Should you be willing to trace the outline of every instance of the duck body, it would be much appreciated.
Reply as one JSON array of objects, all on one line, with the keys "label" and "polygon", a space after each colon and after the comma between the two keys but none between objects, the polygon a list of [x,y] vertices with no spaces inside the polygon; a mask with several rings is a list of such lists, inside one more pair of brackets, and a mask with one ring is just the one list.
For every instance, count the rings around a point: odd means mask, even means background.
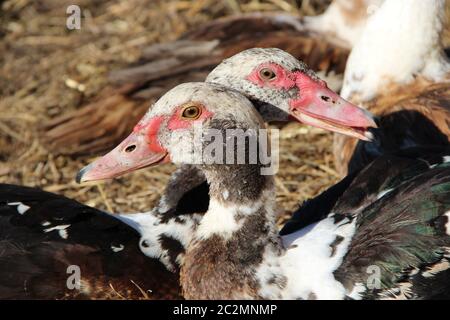
[{"label": "duck body", "polygon": [[[321,247],[332,257],[340,252],[341,256],[331,274],[337,285],[330,293],[340,294],[340,298],[365,299],[427,299],[449,297],[448,272],[446,266],[448,262],[448,243],[450,238],[447,227],[449,204],[449,167],[448,148],[436,149],[432,152],[416,148],[393,155],[379,157],[364,169],[347,177],[343,181],[326,192],[326,199],[320,196],[310,202],[322,202],[315,205],[308,203],[297,211],[281,232],[284,237],[292,237],[295,226],[305,229],[304,224],[305,217],[312,216],[311,207],[324,206],[323,201],[327,202],[334,207],[329,211],[323,211],[319,216],[327,215],[318,225],[331,218],[336,231],[332,230],[337,237],[328,239],[328,247]],[[314,223],[309,232],[313,235],[316,227]],[[329,236],[334,233],[326,231]]]},{"label": "duck body", "polygon": [[[450,212],[450,150],[427,152],[417,150],[379,158],[363,170],[348,177],[316,199],[310,200],[294,213],[279,235],[274,225],[272,177],[257,177],[262,180],[254,184],[250,174],[241,168],[238,174],[233,170],[219,170],[206,176],[213,180],[210,189],[210,208],[207,216],[186,197],[179,201],[179,218],[172,209],[161,215],[142,214],[113,216],[60,196],[25,187],[2,185],[1,217],[2,233],[2,299],[34,299],[133,299],[146,298],[141,289],[151,298],[181,298],[177,275],[167,270],[181,265],[181,281],[184,297],[194,299],[413,299],[448,298],[450,294],[449,230]],[[68,268],[73,265],[81,267],[81,290],[71,290],[67,288]],[[182,231],[173,225],[186,226],[183,216],[188,213],[190,220],[194,210],[199,210],[198,222]],[[245,193],[237,192],[235,180],[243,177],[250,183]],[[370,280],[374,270],[380,274],[379,280]],[[158,239],[163,239],[162,248],[155,248]],[[158,222],[169,227],[158,231]],[[223,200],[224,188],[228,189],[227,201]],[[156,254],[163,263],[148,257]],[[233,172],[233,179],[226,179],[229,172]],[[232,212],[232,220],[223,214]],[[217,175],[222,178],[214,184]]]},{"label": "duck body", "polygon": [[[448,227],[449,216],[449,163],[447,162],[427,170],[411,179],[405,181],[391,191],[387,189],[384,196],[367,207],[356,219],[357,229],[343,262],[335,272],[336,278],[355,289],[350,297],[370,299],[435,299],[450,298],[449,232]],[[372,272],[379,272],[379,283],[370,283],[368,275]],[[394,158],[384,166],[389,166],[394,161],[400,161]]]},{"label": "duck body", "polygon": [[0,223],[1,237],[0,246],[2,254],[0,258],[0,299],[149,299],[180,298],[178,286],[177,276],[167,270],[163,264],[144,255],[139,248],[140,236],[137,231],[113,216],[58,195],[31,188],[1,184],[0,189]]}]

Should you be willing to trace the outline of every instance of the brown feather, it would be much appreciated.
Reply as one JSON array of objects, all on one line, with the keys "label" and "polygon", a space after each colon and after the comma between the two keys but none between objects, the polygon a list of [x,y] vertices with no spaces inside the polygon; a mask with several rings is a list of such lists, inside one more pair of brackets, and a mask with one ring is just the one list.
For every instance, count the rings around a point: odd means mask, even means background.
[{"label": "brown feather", "polygon": [[[430,123],[434,125],[438,132],[447,137],[447,142],[450,142],[450,83],[431,83],[423,79],[418,78],[412,84],[405,86],[390,84],[386,94],[382,95],[371,101],[366,106],[369,111],[380,117],[382,123],[388,116],[401,111],[408,111],[410,115],[413,112],[417,112],[424,116]],[[337,170],[343,177],[347,172],[347,167],[356,147],[358,140],[340,135],[335,135],[333,148]],[[396,130],[405,131],[412,123],[405,118],[398,117],[396,123]],[[423,135],[423,130],[429,130],[431,135],[436,135],[433,128],[423,122],[423,125],[412,128]],[[357,99],[357,97],[352,97],[352,100]]]}]

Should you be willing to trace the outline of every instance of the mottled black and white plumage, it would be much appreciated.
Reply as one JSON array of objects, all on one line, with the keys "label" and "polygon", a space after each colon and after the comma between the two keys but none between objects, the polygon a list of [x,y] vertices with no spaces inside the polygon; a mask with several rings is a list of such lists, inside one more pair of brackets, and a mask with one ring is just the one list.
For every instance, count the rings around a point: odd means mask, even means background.
[{"label": "mottled black and white plumage", "polygon": [[[441,162],[450,160],[448,151],[440,162],[424,162],[394,157],[384,157],[377,160],[367,167],[361,174],[363,179],[370,178],[370,171],[379,168],[380,172],[391,171],[396,167],[400,167],[398,174],[391,175],[380,184],[383,190],[378,195],[379,199],[371,202],[362,210],[356,211],[356,231],[342,263],[335,273],[336,278],[353,291],[353,298],[384,299],[435,299],[450,298],[450,162],[439,164]],[[380,272],[379,288],[370,288],[370,274],[376,266]],[[341,201],[332,211],[348,214],[349,210],[345,193]]]},{"label": "mottled black and white plumage", "polygon": [[[337,225],[343,220],[355,224],[355,230],[349,235],[351,239],[339,265],[333,272],[334,278],[344,286],[347,298],[360,299],[427,299],[450,298],[450,256],[448,250],[450,246],[450,163],[450,148],[434,148],[432,149],[414,148],[398,152],[394,155],[381,156],[362,170],[353,173],[318,197],[305,203],[286,224],[281,233],[287,237],[297,229],[303,230],[315,218],[314,224],[323,219],[333,218]],[[330,256],[336,252],[336,248],[346,239],[337,235],[335,239],[330,245]]]},{"label": "mottled black and white plumage", "polygon": [[[147,299],[181,298],[179,288],[177,275],[169,271],[162,263],[143,254],[140,248],[141,234],[116,217],[62,196],[27,187],[0,184],[0,299]],[[67,283],[74,284],[74,268],[80,268],[80,288],[68,287]],[[170,235],[165,242],[170,245]]]}]

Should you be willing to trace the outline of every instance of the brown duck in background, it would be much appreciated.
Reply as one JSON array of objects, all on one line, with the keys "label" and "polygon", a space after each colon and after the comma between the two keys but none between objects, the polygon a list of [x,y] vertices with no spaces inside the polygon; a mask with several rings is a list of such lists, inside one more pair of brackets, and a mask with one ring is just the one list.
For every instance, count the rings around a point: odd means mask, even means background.
[{"label": "brown duck in background", "polygon": [[450,65],[443,46],[442,34],[444,30],[445,0],[431,1],[409,1],[400,0],[385,2],[380,8],[368,21],[366,28],[350,54],[347,64],[341,93],[344,98],[367,109],[379,117],[377,140],[373,143],[360,143],[353,139],[335,135],[334,152],[337,169],[343,175],[350,172],[363,167],[375,158],[381,155],[412,147],[422,147],[447,146],[450,140]]},{"label": "brown duck in background", "polygon": [[108,149],[123,139],[137,121],[145,113],[150,101],[155,100],[171,88],[180,83],[191,81],[203,81],[211,70],[224,59],[248,48],[257,47],[276,47],[291,53],[297,58],[304,61],[323,78],[325,78],[332,89],[339,90],[341,83],[340,78],[343,74],[348,52],[365,23],[369,6],[383,1],[377,0],[358,0],[350,1],[335,0],[322,16],[308,18],[303,21],[300,17],[287,14],[273,13],[259,13],[223,18],[201,26],[185,34],[177,41],[153,45],[143,49],[141,60],[125,69],[112,72],[110,76],[111,85],[103,89],[93,101],[77,110],[60,116],[44,124],[43,129],[43,138],[55,152],[67,154],[95,154]]}]

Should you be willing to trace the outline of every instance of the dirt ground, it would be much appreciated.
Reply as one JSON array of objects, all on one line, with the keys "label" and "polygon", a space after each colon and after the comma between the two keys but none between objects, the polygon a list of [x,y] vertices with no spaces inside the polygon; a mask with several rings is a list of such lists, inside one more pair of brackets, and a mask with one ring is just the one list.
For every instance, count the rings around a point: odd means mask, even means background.
[{"label": "dirt ground", "polygon": [[[34,186],[70,197],[89,205],[115,212],[132,212],[150,209],[163,190],[173,166],[168,165],[142,170],[113,181],[77,185],[74,179],[76,172],[95,157],[70,157],[57,154],[40,141],[38,132],[45,121],[86,104],[108,83],[107,74],[139,59],[142,48],[152,43],[174,40],[185,31],[202,23],[219,17],[253,11],[285,11],[301,15],[321,13],[330,1],[322,0],[297,1],[289,0],[246,1],[182,0],[159,1],[155,0],[76,0],[8,0],[0,3],[0,182]],[[331,148],[332,135],[321,130],[292,123],[281,130],[281,155],[280,171],[277,177],[277,200],[283,210],[290,211],[304,200],[317,194],[339,179],[333,167]],[[81,29],[71,31],[66,28],[66,6],[75,3],[80,6],[84,16]]]}]

